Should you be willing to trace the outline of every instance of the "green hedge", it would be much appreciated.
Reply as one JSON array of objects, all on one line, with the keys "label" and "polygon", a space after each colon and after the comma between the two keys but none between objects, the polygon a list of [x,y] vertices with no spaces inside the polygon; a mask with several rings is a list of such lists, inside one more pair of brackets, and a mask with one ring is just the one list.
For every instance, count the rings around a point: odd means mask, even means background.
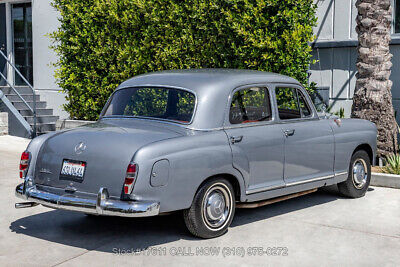
[{"label": "green hedge", "polygon": [[315,7],[312,0],[192,0],[184,1],[178,0],[54,0],[53,6],[60,12],[61,27],[52,36],[55,42],[53,47],[59,55],[57,77],[59,85],[67,95],[67,103],[64,107],[73,119],[96,120],[107,99],[120,82],[138,74],[165,69],[204,68],[235,68],[252,69],[282,73],[296,78],[305,85],[307,84],[307,69],[312,60],[308,43],[313,39],[312,27],[316,24]]}]

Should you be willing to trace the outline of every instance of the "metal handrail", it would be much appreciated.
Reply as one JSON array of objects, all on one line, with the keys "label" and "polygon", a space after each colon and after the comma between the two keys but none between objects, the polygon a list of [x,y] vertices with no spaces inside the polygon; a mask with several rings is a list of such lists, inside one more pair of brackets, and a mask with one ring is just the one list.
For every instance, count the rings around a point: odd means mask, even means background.
[{"label": "metal handrail", "polygon": [[7,57],[0,49],[0,53],[2,56],[7,62],[22,79],[32,91],[33,97],[33,108],[26,102],[15,88],[1,72],[0,71],[0,75],[7,83],[23,102],[31,111],[33,114],[33,137],[35,137],[37,132],[36,129],[37,129],[36,104],[36,94],[34,88],[20,72],[16,67]]}]

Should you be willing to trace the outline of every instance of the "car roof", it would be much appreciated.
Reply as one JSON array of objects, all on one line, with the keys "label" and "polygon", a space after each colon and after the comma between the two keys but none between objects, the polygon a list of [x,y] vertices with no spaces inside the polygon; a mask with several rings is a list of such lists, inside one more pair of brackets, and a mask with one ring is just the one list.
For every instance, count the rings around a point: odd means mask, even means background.
[{"label": "car roof", "polygon": [[125,88],[141,86],[164,87],[169,87],[188,90],[196,95],[196,108],[194,117],[188,128],[202,130],[214,129],[223,127],[224,123],[226,108],[228,104],[229,97],[233,89],[242,86],[255,84],[276,83],[287,83],[301,85],[298,81],[290,77],[274,73],[251,70],[229,69],[187,69],[185,70],[174,70],[153,72],[136,76],[122,83],[116,90]]},{"label": "car roof", "polygon": [[271,82],[291,83],[300,84],[297,80],[287,76],[274,73],[253,70],[237,69],[186,69],[184,70],[173,70],[153,72],[136,76],[122,83],[119,88],[148,85],[159,85],[189,89],[195,92],[207,91],[211,87],[214,89],[231,91],[232,89],[242,85],[258,83]]}]

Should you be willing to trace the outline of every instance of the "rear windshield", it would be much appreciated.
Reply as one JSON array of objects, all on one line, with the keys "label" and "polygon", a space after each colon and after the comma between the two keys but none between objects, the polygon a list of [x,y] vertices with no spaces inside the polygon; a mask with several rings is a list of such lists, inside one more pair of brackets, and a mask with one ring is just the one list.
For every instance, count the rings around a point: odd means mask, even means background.
[{"label": "rear windshield", "polygon": [[115,92],[111,100],[104,113],[103,117],[121,116],[132,117],[141,117],[170,120],[182,123],[189,123],[191,120],[193,115],[195,104],[195,95],[185,90],[155,87],[141,87],[139,88],[128,88],[119,90]]}]

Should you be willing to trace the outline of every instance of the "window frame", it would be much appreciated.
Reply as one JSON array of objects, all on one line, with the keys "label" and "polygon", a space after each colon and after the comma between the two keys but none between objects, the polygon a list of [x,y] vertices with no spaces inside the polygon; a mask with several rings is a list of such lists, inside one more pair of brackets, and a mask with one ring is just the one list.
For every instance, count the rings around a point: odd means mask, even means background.
[{"label": "window frame", "polygon": [[[228,101],[226,109],[225,107],[224,126],[222,126],[226,129],[235,128],[239,128],[257,126],[266,125],[276,123],[276,110],[273,92],[272,87],[268,84],[263,83],[261,84],[250,84],[241,86],[236,88],[232,90],[228,98]],[[234,124],[231,123],[229,118],[230,110],[234,94],[238,91],[248,89],[253,87],[257,87],[264,88],[268,92],[270,104],[271,112],[271,119],[267,121],[261,121],[244,123]]]},{"label": "window frame", "polygon": [[[311,100],[309,95],[305,93],[305,89],[301,86],[297,84],[283,83],[274,83],[273,94],[275,110],[277,121],[280,123],[287,123],[298,122],[314,120],[319,120],[318,114],[317,113],[314,107],[310,104]],[[282,88],[280,87],[288,88],[292,88],[296,89],[296,95],[300,111],[302,117],[300,118],[286,119],[280,119],[276,95],[275,93],[277,87]],[[304,117],[299,104],[298,91],[303,95],[305,100],[306,104],[310,110],[310,115],[306,117]]]}]

